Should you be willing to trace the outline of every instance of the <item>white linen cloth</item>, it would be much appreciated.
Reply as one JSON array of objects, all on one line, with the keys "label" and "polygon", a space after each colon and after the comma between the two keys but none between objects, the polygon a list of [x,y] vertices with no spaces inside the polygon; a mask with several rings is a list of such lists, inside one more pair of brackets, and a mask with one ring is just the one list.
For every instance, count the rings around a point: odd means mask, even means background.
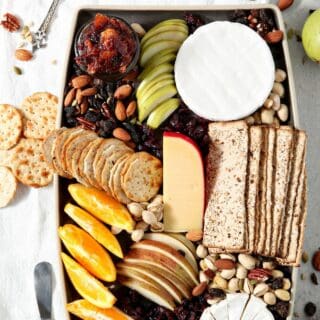
[{"label": "white linen cloth", "polygon": [[[0,209],[0,320],[34,320],[39,318],[34,290],[33,273],[34,266],[41,261],[48,261],[52,263],[55,271],[55,278],[53,302],[53,318],[57,320],[67,319],[65,311],[63,285],[58,276],[60,267],[56,225],[56,219],[54,207],[54,195],[52,186],[40,189],[27,188],[19,184],[17,195],[12,203],[6,208]],[[128,4],[132,6],[139,4],[165,5],[182,4],[206,4],[221,3],[226,4],[268,2],[264,0],[255,1],[249,0],[198,0],[130,1],[115,1],[65,0],[61,3],[48,35],[48,44],[46,48],[37,51],[35,57],[32,61],[23,63],[14,59],[14,51],[21,39],[20,33],[9,33],[0,27],[0,103],[6,103],[19,106],[23,98],[37,91],[47,91],[59,95],[61,86],[62,70],[66,57],[66,47],[70,34],[73,14],[76,6],[98,4],[102,5],[117,4]],[[40,25],[47,12],[51,2],[50,0],[0,0],[0,15],[10,12],[20,17],[26,25],[33,20],[35,29]],[[13,66],[19,66],[23,71],[23,75],[19,76],[14,73]],[[57,64],[51,64],[52,60],[57,60]]]}]

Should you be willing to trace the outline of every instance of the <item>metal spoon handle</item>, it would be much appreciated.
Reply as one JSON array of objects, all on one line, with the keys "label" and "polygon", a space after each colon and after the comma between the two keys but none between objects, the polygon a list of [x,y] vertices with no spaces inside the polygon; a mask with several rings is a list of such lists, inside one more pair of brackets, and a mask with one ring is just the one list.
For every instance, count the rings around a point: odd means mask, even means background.
[{"label": "metal spoon handle", "polygon": [[38,31],[42,32],[47,33],[48,29],[53,18],[56,12],[56,10],[60,1],[61,0],[53,0],[53,1],[46,16],[41,25]]}]

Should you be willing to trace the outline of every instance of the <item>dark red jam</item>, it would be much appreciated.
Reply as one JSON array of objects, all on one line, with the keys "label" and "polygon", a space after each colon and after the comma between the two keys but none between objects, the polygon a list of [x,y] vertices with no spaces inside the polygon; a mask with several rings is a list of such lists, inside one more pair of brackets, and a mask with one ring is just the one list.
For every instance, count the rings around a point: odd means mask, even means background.
[{"label": "dark red jam", "polygon": [[133,60],[135,56],[137,48],[137,44],[136,37],[132,29],[122,20],[114,17],[111,17],[97,13],[92,23],[88,24],[82,31],[77,42],[77,50],[76,63],[90,74],[124,74]]}]

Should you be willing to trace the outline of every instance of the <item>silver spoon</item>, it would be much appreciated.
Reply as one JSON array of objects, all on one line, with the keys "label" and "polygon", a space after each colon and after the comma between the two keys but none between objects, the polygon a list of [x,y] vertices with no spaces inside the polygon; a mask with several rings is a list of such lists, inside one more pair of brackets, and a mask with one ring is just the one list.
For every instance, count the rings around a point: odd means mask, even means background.
[{"label": "silver spoon", "polygon": [[34,277],[36,297],[41,320],[50,320],[52,313],[52,292],[53,276],[52,267],[50,263],[46,262],[40,262],[35,266],[34,273]]},{"label": "silver spoon", "polygon": [[32,34],[32,48],[33,52],[38,49],[45,47],[47,43],[47,35],[49,27],[56,12],[60,0],[53,0],[53,1],[46,16],[38,30],[38,31]]}]

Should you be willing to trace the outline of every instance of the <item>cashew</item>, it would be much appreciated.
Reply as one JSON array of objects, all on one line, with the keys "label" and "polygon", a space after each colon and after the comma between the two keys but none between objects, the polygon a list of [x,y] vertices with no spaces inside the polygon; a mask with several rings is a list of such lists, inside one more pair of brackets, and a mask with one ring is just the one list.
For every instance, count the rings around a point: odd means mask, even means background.
[{"label": "cashew", "polygon": [[271,93],[269,96],[269,98],[273,100],[273,104],[272,109],[276,111],[280,109],[280,103],[281,105],[280,97],[279,95],[275,93]]},{"label": "cashew", "polygon": [[275,113],[273,109],[262,109],[261,112],[261,122],[264,124],[272,124],[274,119],[274,113]]},{"label": "cashew", "polygon": [[282,122],[284,122],[288,120],[289,113],[287,105],[283,104],[281,104],[280,108],[277,112],[277,114],[279,118]]},{"label": "cashew", "polygon": [[272,99],[268,98],[264,103],[264,107],[268,109],[272,108],[273,104],[274,103]]},{"label": "cashew", "polygon": [[153,224],[157,223],[157,219],[155,215],[151,212],[147,210],[143,210],[142,215],[142,217],[143,221],[150,225],[154,225]]},{"label": "cashew", "polygon": [[272,92],[280,96],[280,97],[284,97],[285,91],[284,87],[281,83],[277,82],[274,82],[273,89],[272,87]]},{"label": "cashew", "polygon": [[287,75],[285,71],[281,69],[276,69],[275,74],[275,81],[278,82],[282,82],[286,79]]}]

